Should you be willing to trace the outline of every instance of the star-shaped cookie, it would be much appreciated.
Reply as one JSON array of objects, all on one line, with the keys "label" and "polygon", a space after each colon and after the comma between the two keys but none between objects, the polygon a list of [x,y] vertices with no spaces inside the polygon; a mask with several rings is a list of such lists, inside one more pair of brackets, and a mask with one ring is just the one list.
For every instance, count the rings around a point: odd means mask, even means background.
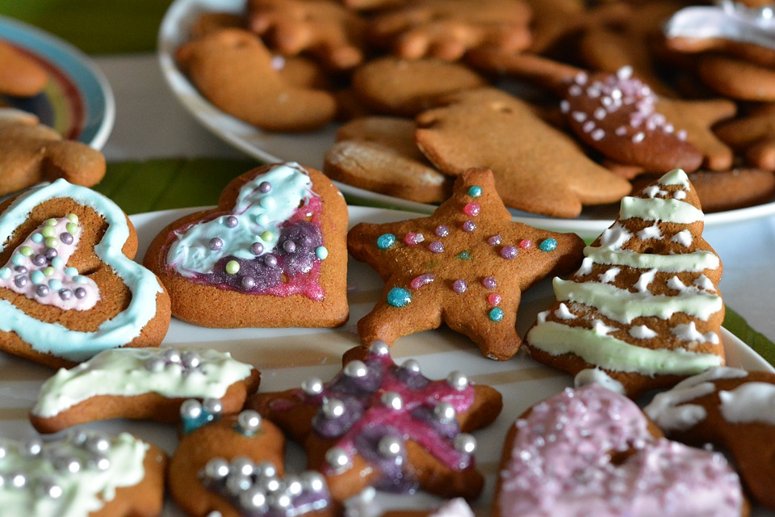
[{"label": "star-shaped cookie", "polygon": [[474,465],[475,438],[468,433],[492,423],[502,410],[502,397],[493,387],[470,383],[464,374],[452,371],[445,380],[431,380],[423,375],[417,362],[410,359],[399,366],[394,363],[385,344],[377,341],[369,348],[360,347],[345,354],[345,367],[327,384],[316,378],[306,380],[300,388],[280,392],[255,394],[247,405],[274,422],[307,450],[309,467],[319,471],[325,476],[332,499],[341,502],[368,487],[395,492],[411,492],[418,488],[445,497],[475,498],[482,489],[484,480]]},{"label": "star-shaped cookie", "polygon": [[357,323],[363,344],[379,340],[390,343],[405,335],[436,328],[445,323],[452,329],[468,336],[478,345],[483,355],[496,360],[506,360],[516,354],[521,341],[515,329],[516,316],[522,290],[555,271],[568,270],[580,261],[583,241],[577,235],[550,232],[514,222],[496,192],[492,172],[487,169],[470,169],[456,180],[453,195],[429,217],[384,224],[358,224],[348,233],[348,248],[353,257],[369,263],[385,281],[382,296],[373,310]]}]

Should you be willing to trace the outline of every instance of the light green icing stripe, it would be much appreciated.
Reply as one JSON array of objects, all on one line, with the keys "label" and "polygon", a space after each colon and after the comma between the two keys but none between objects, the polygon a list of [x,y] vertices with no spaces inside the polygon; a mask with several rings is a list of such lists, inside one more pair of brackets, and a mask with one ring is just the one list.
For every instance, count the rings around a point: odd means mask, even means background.
[{"label": "light green icing stripe", "polygon": [[619,265],[647,269],[657,269],[662,272],[698,272],[708,269],[717,269],[720,264],[719,257],[708,251],[700,251],[682,254],[666,255],[639,253],[627,250],[615,250],[605,247],[586,246],[584,250],[584,255],[593,259],[596,264]]},{"label": "light green icing stripe", "polygon": [[617,287],[613,285],[595,282],[587,282],[579,283],[555,277],[553,281],[554,292],[558,301],[570,301],[580,303],[597,308],[600,313],[613,320],[628,324],[637,317],[656,317],[667,320],[675,313],[681,312],[705,321],[713,314],[721,310],[723,305],[721,298],[716,295],[700,292],[684,292],[677,296],[657,295],[649,292],[635,293]]},{"label": "light green icing stripe", "polygon": [[61,369],[44,383],[32,413],[42,417],[52,417],[88,398],[99,395],[132,396],[153,392],[169,398],[222,398],[230,385],[245,379],[251,374],[251,366],[232,359],[230,354],[207,349],[194,351],[202,362],[200,368],[188,374],[182,374],[179,366],[169,367],[159,372],[153,372],[145,368],[146,361],[152,358],[161,358],[165,349],[124,348],[103,351],[90,360],[71,369]]},{"label": "light green icing stripe", "polygon": [[526,338],[530,346],[541,350],[553,356],[571,353],[581,358],[588,363],[611,371],[636,372],[647,375],[692,375],[712,367],[722,365],[722,359],[719,355],[690,352],[684,349],[651,349],[635,346],[611,336],[596,334],[592,329],[571,327],[550,321],[538,324],[530,330]]},{"label": "light green icing stripe", "polygon": [[[82,517],[102,509],[106,501],[114,500],[117,488],[137,485],[145,476],[144,461],[149,445],[125,432],[110,439],[111,447],[103,453],[110,462],[110,467],[105,471],[94,468],[83,468],[76,474],[65,474],[53,467],[46,449],[80,459],[85,464],[88,452],[65,441],[44,444],[44,453],[33,458],[20,452],[21,444],[14,445],[8,441],[0,442],[6,448],[6,454],[0,463],[0,474],[19,472],[24,473],[28,481],[23,488],[13,488],[7,481],[0,489],[0,514],[17,516],[41,516]],[[35,479],[50,479],[63,489],[63,494],[57,498],[44,497],[37,492]]]},{"label": "light green icing stripe", "polygon": [[14,332],[37,351],[76,361],[82,361],[105,349],[112,348],[131,342],[156,315],[156,295],[163,290],[154,274],[139,264],[127,258],[121,250],[130,233],[125,215],[117,205],[103,195],[84,187],[73,185],[62,179],[33,188],[16,199],[0,218],[0,252],[18,225],[22,224],[37,205],[54,198],[69,198],[82,205],[92,208],[107,221],[108,226],[101,240],[94,247],[95,252],[102,262],[108,264],[130,289],[132,297],[127,308],[109,320],[105,321],[93,332],[73,331],[57,323],[44,323],[28,315],[6,300],[0,300],[0,331]]},{"label": "light green icing stripe", "polygon": [[621,220],[636,218],[653,221],[658,221],[681,224],[688,224],[700,221],[704,221],[704,215],[702,211],[690,204],[680,200],[656,198],[648,199],[628,196],[621,199],[621,204],[619,218]]},{"label": "light green icing stripe", "polygon": [[679,185],[685,188],[689,188],[689,179],[686,173],[682,169],[678,168],[665,174],[660,178],[658,182],[663,185],[671,186],[674,185]]}]

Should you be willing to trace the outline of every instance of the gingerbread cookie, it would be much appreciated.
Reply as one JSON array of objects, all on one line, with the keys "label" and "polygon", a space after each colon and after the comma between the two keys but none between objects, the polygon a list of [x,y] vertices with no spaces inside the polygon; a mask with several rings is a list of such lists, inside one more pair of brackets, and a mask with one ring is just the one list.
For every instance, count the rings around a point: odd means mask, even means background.
[{"label": "gingerbread cookie", "polygon": [[385,57],[368,62],[355,71],[352,78],[352,87],[360,99],[375,112],[398,116],[413,117],[423,110],[434,107],[440,98],[451,93],[486,86],[487,82],[478,74],[461,64],[432,59],[406,60],[393,57]]},{"label": "gingerbread cookie", "polygon": [[766,102],[775,101],[775,66],[763,66],[736,58],[713,54],[699,56],[697,71],[698,75],[704,84],[716,92],[734,99],[747,101]]},{"label": "gingerbread cookie", "polygon": [[354,258],[368,262],[385,281],[382,297],[373,310],[357,323],[363,344],[381,340],[391,343],[403,336],[439,327],[443,323],[471,338],[487,358],[506,360],[516,353],[521,341],[515,330],[516,316],[522,290],[555,271],[567,270],[581,258],[582,240],[575,235],[549,232],[514,222],[495,191],[492,172],[485,169],[472,169],[459,177],[455,184],[453,196],[428,217],[384,224],[359,223],[348,233],[348,247]]},{"label": "gingerbread cookie", "polygon": [[452,61],[461,58],[468,49],[479,47],[492,47],[508,52],[517,52],[530,46],[530,34],[528,25],[530,20],[530,7],[521,0],[483,0],[473,3],[463,0],[416,0],[406,5],[377,14],[370,24],[368,34],[379,46],[391,48],[394,54],[405,59],[415,59],[429,57]]},{"label": "gingerbread cookie", "polygon": [[3,514],[36,516],[65,515],[103,516],[126,515],[149,517],[161,514],[163,504],[164,482],[167,457],[160,449],[127,433],[111,436],[95,432],[78,431],[53,441],[34,439],[21,443],[0,438],[0,479],[4,480],[0,488],[0,498]]},{"label": "gingerbread cookie", "polygon": [[117,418],[143,419],[167,422],[177,421],[180,407],[184,400],[191,397],[217,402],[223,413],[235,413],[241,409],[248,394],[256,390],[259,383],[259,372],[250,365],[232,359],[230,354],[207,349],[200,350],[152,349],[126,349],[105,350],[88,361],[70,370],[63,369],[43,384],[30,415],[31,424],[41,433],[53,433],[72,426],[93,421]]},{"label": "gingerbread cookie", "polygon": [[7,95],[23,97],[35,96],[44,89],[48,81],[48,73],[35,59],[25,54],[10,43],[0,40],[0,95]]},{"label": "gingerbread cookie", "polygon": [[412,120],[387,117],[366,117],[355,119],[339,128],[336,142],[326,153],[323,171],[331,178],[361,188],[380,193],[420,202],[428,203],[441,202],[450,196],[452,180],[435,169],[418,149],[414,141],[415,125]]},{"label": "gingerbread cookie", "polygon": [[174,500],[187,514],[204,516],[216,512],[225,517],[234,517],[241,515],[292,517],[300,515],[320,517],[333,515],[333,509],[324,479],[318,473],[306,472],[297,476],[287,474],[284,478],[284,436],[277,427],[250,409],[239,414],[221,418],[192,430],[183,436],[170,464],[170,492]]},{"label": "gingerbread cookie", "polygon": [[560,217],[573,217],[580,214],[582,206],[615,202],[630,191],[630,184],[592,161],[569,137],[546,123],[536,115],[528,104],[502,91],[488,88],[459,92],[444,99],[445,106],[421,113],[417,118],[416,140],[421,151],[443,172],[457,175],[472,167],[487,167],[493,171],[498,192],[507,206],[531,212]]},{"label": "gingerbread cookie", "polygon": [[669,391],[658,394],[645,409],[646,414],[655,421],[668,436],[699,445],[711,443],[729,451],[748,491],[756,502],[775,510],[775,497],[771,489],[771,482],[775,469],[772,461],[775,430],[775,419],[772,414],[775,403],[775,374],[767,372],[748,372],[741,369],[721,367],[712,369],[683,381]]},{"label": "gingerbread cookie", "polygon": [[389,511],[382,514],[382,517],[474,517],[474,514],[467,502],[462,498],[456,498],[447,501],[437,508],[433,510],[401,510]]},{"label": "gingerbread cookie", "polygon": [[747,507],[739,478],[721,454],[692,448],[664,439],[635,404],[625,397],[596,384],[574,390],[569,388],[535,405],[514,422],[506,438],[492,513],[494,517],[526,515],[601,515],[738,516],[747,515]]},{"label": "gingerbread cookie", "polygon": [[579,270],[568,280],[554,278],[554,289],[557,300],[550,309],[539,314],[538,321],[525,338],[531,356],[541,362],[574,374],[588,367],[598,367],[622,384],[629,395],[635,395],[647,389],[673,385],[681,378],[724,363],[724,350],[719,335],[725,307],[717,290],[722,268],[719,257],[702,237],[703,217],[697,196],[686,174],[675,169],[633,196],[624,197],[618,219],[591,245],[584,249],[585,257]]},{"label": "gingerbread cookie", "polygon": [[168,295],[154,274],[132,260],[137,250],[136,232],[124,213],[109,199],[87,188],[74,185],[60,179],[52,183],[38,186],[0,204],[0,328],[0,347],[6,352],[33,360],[52,367],[69,366],[87,359],[101,351],[122,346],[139,347],[158,346],[167,332],[170,320],[170,304]]},{"label": "gingerbread cookie", "polygon": [[431,381],[422,374],[416,361],[408,361],[399,368],[391,359],[387,345],[377,342],[368,350],[360,349],[362,360],[351,360],[328,384],[314,378],[304,382],[302,388],[275,393],[259,393],[248,403],[265,417],[273,420],[296,441],[303,444],[307,450],[309,466],[322,472],[326,479],[333,499],[341,502],[369,486],[396,492],[406,492],[419,488],[443,497],[461,496],[472,499],[480,493],[484,479],[474,466],[475,437],[467,433],[490,424],[499,414],[502,405],[500,393],[488,386],[470,384],[464,374],[453,371],[446,380]]},{"label": "gingerbread cookie", "polygon": [[225,189],[216,208],[188,215],[171,223],[157,235],[149,247],[144,260],[145,264],[158,275],[171,294],[173,316],[198,325],[213,327],[333,327],[343,324],[349,315],[346,294],[346,248],[347,208],[343,198],[328,178],[318,171],[291,162],[264,166],[250,171],[232,180]]},{"label": "gingerbread cookie", "polygon": [[41,182],[63,178],[72,183],[85,186],[93,186],[103,178],[106,170],[105,158],[100,152],[80,142],[65,140],[54,130],[40,123],[35,115],[9,108],[0,108],[0,196],[23,189]]},{"label": "gingerbread cookie", "polygon": [[240,29],[233,28],[220,30],[185,44],[178,49],[176,57],[181,68],[191,79],[202,94],[219,109],[235,117],[265,130],[278,131],[302,131],[316,129],[332,120],[336,112],[336,104],[332,95],[322,90],[297,87],[283,79],[282,75],[273,67],[271,53],[254,34]]},{"label": "gingerbread cookie", "polygon": [[358,15],[342,6],[338,2],[327,0],[249,0],[248,5],[248,26],[256,33],[262,36],[272,48],[284,55],[296,55],[302,52],[306,52],[314,56],[330,68],[337,70],[348,69],[358,65],[363,59],[362,43],[364,35],[365,23]]},{"label": "gingerbread cookie", "polygon": [[749,165],[769,171],[775,171],[775,104],[767,104],[753,110],[748,115],[722,124],[715,128],[717,136],[741,154]]}]

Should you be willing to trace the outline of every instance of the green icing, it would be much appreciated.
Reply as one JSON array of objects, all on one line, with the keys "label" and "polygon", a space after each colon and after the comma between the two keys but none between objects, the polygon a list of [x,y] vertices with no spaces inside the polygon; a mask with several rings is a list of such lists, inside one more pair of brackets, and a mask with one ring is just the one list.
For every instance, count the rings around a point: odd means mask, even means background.
[{"label": "green icing", "polygon": [[584,255],[592,259],[596,264],[619,265],[645,269],[657,269],[663,272],[698,272],[707,269],[717,269],[720,264],[719,258],[710,251],[699,251],[690,253],[671,255],[663,255],[642,253],[626,250],[614,250],[604,246],[600,247],[588,246],[584,250]]},{"label": "green icing", "polygon": [[651,199],[639,198],[627,196],[622,199],[619,218],[623,220],[634,218],[657,221],[681,224],[688,224],[704,220],[704,215],[702,211],[690,204],[680,200],[655,198]]}]

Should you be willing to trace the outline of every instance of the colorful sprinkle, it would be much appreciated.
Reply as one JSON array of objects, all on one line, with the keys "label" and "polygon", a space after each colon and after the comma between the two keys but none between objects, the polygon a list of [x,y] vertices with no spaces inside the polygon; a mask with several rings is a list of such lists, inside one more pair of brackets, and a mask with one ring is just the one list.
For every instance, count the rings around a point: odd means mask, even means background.
[{"label": "colorful sprinkle", "polygon": [[257,256],[262,254],[264,250],[264,246],[261,242],[255,241],[257,242],[252,243],[250,250],[251,250],[251,253]]},{"label": "colorful sprinkle", "polygon": [[234,216],[230,215],[230,216],[225,217],[223,222],[226,226],[230,228],[234,228],[239,224],[239,220]]},{"label": "colorful sprinkle", "polygon": [[12,259],[12,263],[16,266],[20,266],[24,264],[26,260],[24,256],[18,253],[17,253],[13,255]]},{"label": "colorful sprinkle", "polygon": [[55,272],[55,270],[54,268],[49,266],[50,267],[47,267],[42,270],[44,275],[48,277],[53,276]]},{"label": "colorful sprinkle", "polygon": [[325,246],[317,246],[315,250],[315,254],[319,261],[320,260],[325,260],[328,256],[329,252]]},{"label": "colorful sprinkle", "polygon": [[492,246],[496,246],[501,244],[502,240],[500,235],[496,234],[491,236],[487,239],[488,244]]},{"label": "colorful sprinkle", "polygon": [[403,242],[409,246],[413,246],[418,244],[424,241],[424,237],[422,233],[409,232],[404,235]]},{"label": "colorful sprinkle", "polygon": [[453,291],[457,293],[457,294],[461,294],[465,292],[467,289],[467,285],[466,281],[462,279],[458,279],[453,282],[452,287]]},{"label": "colorful sprinkle", "polygon": [[269,242],[275,239],[275,237],[274,233],[268,230],[266,230],[262,232],[260,236],[262,240],[266,241],[264,242]]},{"label": "colorful sprinkle", "polygon": [[438,225],[435,229],[435,234],[439,237],[447,237],[449,234],[449,228],[445,225]]},{"label": "colorful sprinkle", "polygon": [[391,288],[387,295],[387,303],[392,306],[397,308],[403,307],[407,305],[411,302],[411,293],[406,289],[398,287],[393,287],[395,288]]},{"label": "colorful sprinkle", "polygon": [[41,284],[45,282],[46,281],[45,276],[43,272],[39,270],[36,270],[31,273],[30,277],[33,283],[36,284]]},{"label": "colorful sprinkle", "polygon": [[57,220],[54,218],[50,218],[46,220],[44,224],[47,226],[51,227],[52,226],[56,226],[57,224]]},{"label": "colorful sprinkle", "polygon": [[499,306],[502,300],[502,296],[496,293],[490,293],[487,297],[487,301],[490,306]]},{"label": "colorful sprinkle", "polygon": [[471,232],[475,231],[477,227],[475,223],[471,220],[467,220],[463,223],[462,228],[463,230],[470,233]]},{"label": "colorful sprinkle", "polygon": [[461,260],[470,260],[471,258],[471,254],[469,250],[463,250],[455,257]]},{"label": "colorful sprinkle", "polygon": [[64,271],[66,275],[70,277],[74,277],[78,275],[79,274],[78,270],[74,267],[67,267]]},{"label": "colorful sprinkle", "polygon": [[474,198],[477,198],[481,196],[483,191],[481,187],[477,185],[474,185],[470,186],[467,192],[468,195]]},{"label": "colorful sprinkle", "polygon": [[218,237],[213,237],[215,238],[210,239],[208,243],[208,246],[210,250],[214,251],[218,251],[222,249],[224,244],[223,240],[222,239]]},{"label": "colorful sprinkle", "polygon": [[66,216],[66,218],[72,223],[78,223],[79,218],[78,217],[76,214],[72,213],[71,213]]},{"label": "colorful sprinkle", "polygon": [[377,239],[377,247],[384,250],[390,248],[396,241],[396,236],[391,233],[387,233],[380,235]]},{"label": "colorful sprinkle", "polygon": [[34,232],[31,237],[32,241],[36,243],[40,243],[43,242],[44,237],[43,236],[41,233],[37,232]]},{"label": "colorful sprinkle", "polygon": [[502,320],[504,316],[504,310],[499,307],[494,307],[488,312],[488,316],[490,320],[494,322],[498,322]]},{"label": "colorful sprinkle", "polygon": [[72,223],[67,223],[65,228],[69,233],[73,234],[77,232],[78,228],[77,224],[70,222]]},{"label": "colorful sprinkle", "polygon": [[558,245],[557,240],[553,238],[547,238],[542,241],[538,246],[541,251],[548,252],[554,251]]},{"label": "colorful sprinkle", "polygon": [[31,247],[27,246],[23,246],[19,248],[19,253],[24,256],[27,257],[31,256],[33,254],[33,250]]},{"label": "colorful sprinkle", "polygon": [[465,214],[471,217],[474,217],[479,215],[481,207],[478,203],[472,203],[468,203],[464,206],[463,211]]},{"label": "colorful sprinkle", "polygon": [[532,241],[528,239],[521,239],[518,244],[521,249],[530,249],[533,245]]},{"label": "colorful sprinkle", "polygon": [[0,279],[9,279],[12,273],[10,268],[8,267],[2,267],[4,268],[0,268]]},{"label": "colorful sprinkle", "polygon": [[495,289],[497,286],[497,282],[495,278],[496,277],[488,276],[483,278],[481,282],[483,286],[487,289]]},{"label": "colorful sprinkle", "polygon": [[444,246],[442,242],[440,241],[432,241],[428,246],[430,251],[434,253],[443,253],[444,251]]},{"label": "colorful sprinkle", "polygon": [[262,181],[258,186],[258,190],[262,193],[268,193],[272,190],[272,186],[270,182],[266,181]]},{"label": "colorful sprinkle", "polygon": [[60,257],[54,257],[51,262],[51,266],[57,269],[63,269],[65,265],[65,264],[64,260]]},{"label": "colorful sprinkle", "polygon": [[234,275],[239,272],[240,268],[240,264],[235,260],[231,260],[226,263],[225,268],[226,273],[231,274],[229,275]]},{"label": "colorful sprinkle", "polygon": [[55,248],[58,242],[56,238],[54,237],[47,237],[44,242],[46,247],[51,248]]},{"label": "colorful sprinkle", "polygon": [[423,286],[433,282],[435,279],[435,275],[428,273],[417,276],[410,281],[410,287],[415,290],[416,290]]},{"label": "colorful sprinkle", "polygon": [[60,280],[56,279],[53,279],[49,280],[48,285],[52,290],[58,290],[62,288],[62,283]]},{"label": "colorful sprinkle", "polygon": [[513,259],[517,256],[518,252],[517,248],[511,245],[507,245],[502,247],[500,251],[500,256],[505,259],[509,260]]}]

